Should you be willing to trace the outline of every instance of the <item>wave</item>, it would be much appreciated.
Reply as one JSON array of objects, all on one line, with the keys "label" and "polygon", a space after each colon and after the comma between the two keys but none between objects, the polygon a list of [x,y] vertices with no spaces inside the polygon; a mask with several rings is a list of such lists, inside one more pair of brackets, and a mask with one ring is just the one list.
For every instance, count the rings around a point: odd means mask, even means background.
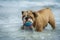
[{"label": "wave", "polygon": [[25,7],[23,8],[35,7],[49,7],[56,8],[60,8],[60,3],[59,2],[55,2],[51,1],[53,2],[45,1],[41,1],[43,2],[39,1],[35,2],[37,1],[22,1],[14,2],[16,1],[12,2],[9,2],[5,1],[0,3],[0,8],[5,7],[14,7],[12,8],[16,7],[19,8],[23,7],[21,8]]},{"label": "wave", "polygon": [[49,2],[45,1],[41,2],[34,2],[26,1],[23,1],[19,2],[19,4],[20,6],[18,7],[36,7],[34,6],[46,7],[46,6],[49,7],[59,7],[60,9],[60,3],[56,2]]}]

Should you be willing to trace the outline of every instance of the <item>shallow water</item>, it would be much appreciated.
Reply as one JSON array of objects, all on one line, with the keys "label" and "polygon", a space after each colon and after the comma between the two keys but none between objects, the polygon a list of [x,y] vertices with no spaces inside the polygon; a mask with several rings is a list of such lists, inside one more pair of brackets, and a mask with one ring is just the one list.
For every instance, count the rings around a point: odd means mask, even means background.
[{"label": "shallow water", "polygon": [[[31,0],[32,1],[25,0],[27,1],[21,0],[23,1],[19,0],[16,0],[18,1],[14,0],[13,1],[11,0],[12,1],[8,0],[10,1],[7,0],[3,1],[5,0],[2,1],[0,0],[0,40],[60,40],[60,26],[59,28],[60,24],[60,5],[58,4],[60,4],[58,0],[56,1],[57,0],[49,1],[48,0],[44,1],[39,0],[37,1],[33,1]],[[20,29],[22,25],[21,12],[23,10],[35,10],[33,11],[38,10],[39,10],[43,8],[45,8],[46,7],[50,7],[51,8],[53,13],[54,13],[56,22],[56,29],[54,30],[53,31],[51,27],[48,23],[48,25],[45,30],[42,31],[44,32],[35,32],[23,30]],[[48,4],[47,5],[47,3],[48,3]]]}]

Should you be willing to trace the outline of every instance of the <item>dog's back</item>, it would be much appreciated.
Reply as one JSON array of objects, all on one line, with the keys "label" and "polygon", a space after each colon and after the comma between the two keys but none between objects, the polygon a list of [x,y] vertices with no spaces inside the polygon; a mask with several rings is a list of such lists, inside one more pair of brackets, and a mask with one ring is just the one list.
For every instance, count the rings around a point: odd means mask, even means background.
[{"label": "dog's back", "polygon": [[49,23],[54,30],[55,28],[55,21],[53,13],[52,14],[51,9],[47,8],[40,10],[36,12],[38,15],[37,19],[36,17],[35,25],[37,29],[35,30],[39,31],[42,31],[44,29],[42,28],[46,28],[44,27]]}]

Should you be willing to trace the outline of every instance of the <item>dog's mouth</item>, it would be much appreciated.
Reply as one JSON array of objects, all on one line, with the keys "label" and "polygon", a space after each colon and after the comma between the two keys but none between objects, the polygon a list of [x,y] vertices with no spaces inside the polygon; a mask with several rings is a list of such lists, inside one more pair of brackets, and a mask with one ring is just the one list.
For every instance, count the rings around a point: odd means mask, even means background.
[{"label": "dog's mouth", "polygon": [[33,21],[31,17],[24,17],[22,18],[23,20],[23,24],[27,24],[26,23],[28,24],[26,25],[31,24],[33,25]]},{"label": "dog's mouth", "polygon": [[27,22],[28,21],[33,22],[33,21],[32,17],[27,17],[23,16],[22,18],[23,22]]}]

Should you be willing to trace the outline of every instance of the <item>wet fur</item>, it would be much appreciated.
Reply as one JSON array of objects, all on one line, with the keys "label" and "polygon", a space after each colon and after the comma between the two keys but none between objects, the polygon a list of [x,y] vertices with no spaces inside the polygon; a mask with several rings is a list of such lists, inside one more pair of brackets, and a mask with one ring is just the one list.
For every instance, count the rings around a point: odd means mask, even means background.
[{"label": "wet fur", "polygon": [[43,28],[44,30],[48,23],[49,23],[54,30],[55,28],[55,21],[53,13],[52,14],[51,9],[47,8],[45,9],[43,9],[36,12],[36,16],[37,15],[39,16],[35,18],[34,27],[37,29],[35,30],[40,32],[43,31]]},{"label": "wet fur", "polygon": [[47,8],[33,12],[32,11],[28,11],[23,12],[26,14],[23,14],[22,16],[27,14],[26,13],[27,12],[29,17],[30,16],[31,16],[33,20],[34,21],[33,26],[36,30],[36,31],[40,32],[44,30],[42,29],[46,29],[45,28],[48,24],[49,23],[54,30],[55,28],[55,21],[54,16],[51,10],[52,9]]}]

